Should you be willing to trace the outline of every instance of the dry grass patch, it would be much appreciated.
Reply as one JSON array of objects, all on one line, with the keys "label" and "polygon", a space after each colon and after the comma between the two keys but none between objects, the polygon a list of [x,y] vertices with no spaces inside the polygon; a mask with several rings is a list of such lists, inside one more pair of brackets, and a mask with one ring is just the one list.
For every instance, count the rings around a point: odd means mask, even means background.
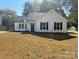
[{"label": "dry grass patch", "polygon": [[41,33],[43,34],[39,33],[28,33],[12,32],[6,32],[8,33],[4,33],[0,34],[0,59],[77,59],[77,34],[72,34],[74,33],[70,34],[51,34]]}]

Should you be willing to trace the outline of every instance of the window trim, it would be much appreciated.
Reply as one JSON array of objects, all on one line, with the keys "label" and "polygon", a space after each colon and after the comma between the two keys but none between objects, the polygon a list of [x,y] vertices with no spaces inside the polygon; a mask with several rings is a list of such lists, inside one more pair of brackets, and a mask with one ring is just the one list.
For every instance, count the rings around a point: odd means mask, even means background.
[{"label": "window trim", "polygon": [[21,28],[21,24],[18,24],[19,28],[20,30]]},{"label": "window trim", "polygon": [[24,24],[21,24],[22,28],[23,30],[24,28]]},{"label": "window trim", "polygon": [[19,23],[18,25],[18,29],[25,29],[25,23]]}]

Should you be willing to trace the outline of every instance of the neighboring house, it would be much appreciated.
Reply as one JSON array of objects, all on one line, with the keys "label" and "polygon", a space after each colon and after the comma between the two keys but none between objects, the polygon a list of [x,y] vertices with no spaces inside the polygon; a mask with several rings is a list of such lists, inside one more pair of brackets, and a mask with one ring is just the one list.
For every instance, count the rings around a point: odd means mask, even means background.
[{"label": "neighboring house", "polygon": [[3,23],[3,18],[5,14],[1,9],[0,12],[0,31],[5,30],[7,29],[6,25],[5,27]]},{"label": "neighboring house", "polygon": [[44,13],[34,12],[30,13],[27,17],[22,16],[18,16],[16,19],[15,24],[15,31],[25,31],[38,32],[57,32],[66,33],[67,31],[67,20],[62,16],[60,14],[53,10],[49,10],[51,11]]},{"label": "neighboring house", "polygon": [[3,18],[2,20],[4,12],[0,10],[0,28],[3,24]]},{"label": "neighboring house", "polygon": [[1,14],[0,16],[0,27],[2,25]]}]

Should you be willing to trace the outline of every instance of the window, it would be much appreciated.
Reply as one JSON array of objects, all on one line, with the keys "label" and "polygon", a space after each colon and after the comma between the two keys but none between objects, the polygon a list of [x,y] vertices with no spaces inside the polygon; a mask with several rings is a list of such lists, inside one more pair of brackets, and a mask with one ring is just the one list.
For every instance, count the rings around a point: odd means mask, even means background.
[{"label": "window", "polygon": [[40,30],[48,30],[48,22],[40,22]]},{"label": "window", "polygon": [[24,29],[24,24],[19,24],[19,29]]},{"label": "window", "polygon": [[59,23],[57,23],[57,30],[59,30]]},{"label": "window", "polygon": [[19,24],[19,29],[21,29],[21,24]]},{"label": "window", "polygon": [[62,22],[55,22],[54,25],[54,30],[62,30]]},{"label": "window", "polygon": [[46,23],[42,23],[42,29],[45,30],[46,28]]},{"label": "window", "polygon": [[24,29],[24,24],[20,24],[22,25],[22,29]]}]

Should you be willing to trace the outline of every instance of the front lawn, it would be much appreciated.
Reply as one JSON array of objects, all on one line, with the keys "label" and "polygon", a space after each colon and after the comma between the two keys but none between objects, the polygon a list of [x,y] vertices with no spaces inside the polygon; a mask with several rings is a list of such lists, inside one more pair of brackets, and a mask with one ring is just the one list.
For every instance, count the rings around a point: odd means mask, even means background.
[{"label": "front lawn", "polygon": [[77,38],[77,34],[73,33],[63,34],[58,34],[52,33],[54,34],[40,33],[29,33],[25,32],[27,33],[23,32],[24,33],[18,32],[8,32],[4,33],[0,33],[0,59],[77,59],[77,40],[78,42]]}]

